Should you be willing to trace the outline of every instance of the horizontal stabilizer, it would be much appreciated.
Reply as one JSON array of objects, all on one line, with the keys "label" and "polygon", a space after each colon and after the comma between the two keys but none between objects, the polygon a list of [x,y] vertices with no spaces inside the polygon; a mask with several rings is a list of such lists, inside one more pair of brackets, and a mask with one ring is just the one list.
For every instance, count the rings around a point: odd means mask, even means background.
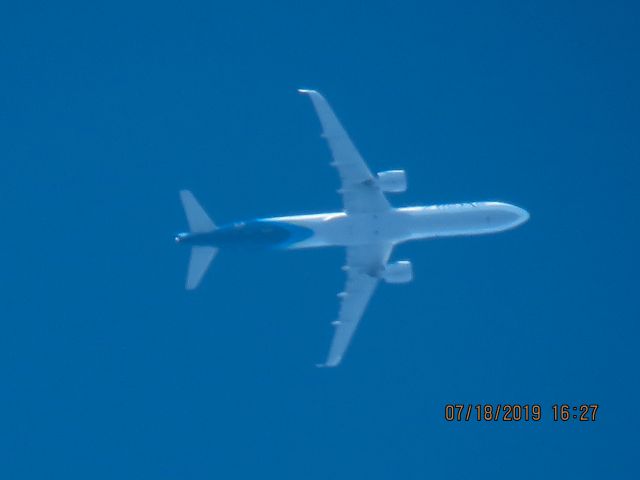
[{"label": "horizontal stabilizer", "polygon": [[217,227],[207,214],[189,190],[180,190],[180,196],[190,229],[191,233],[204,233],[212,231]]},{"label": "horizontal stabilizer", "polygon": [[192,248],[189,263],[186,284],[186,290],[193,290],[199,285],[211,262],[215,257],[218,251],[218,248],[206,246],[196,246]]}]

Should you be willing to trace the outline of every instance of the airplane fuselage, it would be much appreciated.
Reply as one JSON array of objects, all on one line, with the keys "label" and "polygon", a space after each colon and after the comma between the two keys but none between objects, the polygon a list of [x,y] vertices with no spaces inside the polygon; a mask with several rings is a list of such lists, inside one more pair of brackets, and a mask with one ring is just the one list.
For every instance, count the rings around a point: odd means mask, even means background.
[{"label": "airplane fuselage", "polygon": [[259,219],[222,226],[209,233],[181,233],[176,238],[176,242],[186,244],[219,247],[235,247],[291,249],[363,245],[383,242],[397,244],[412,240],[494,233],[513,228],[525,222],[530,217],[526,211],[514,205],[498,202],[475,202],[457,204],[416,207],[393,208],[383,213],[369,213],[349,214],[342,212],[276,217]]}]

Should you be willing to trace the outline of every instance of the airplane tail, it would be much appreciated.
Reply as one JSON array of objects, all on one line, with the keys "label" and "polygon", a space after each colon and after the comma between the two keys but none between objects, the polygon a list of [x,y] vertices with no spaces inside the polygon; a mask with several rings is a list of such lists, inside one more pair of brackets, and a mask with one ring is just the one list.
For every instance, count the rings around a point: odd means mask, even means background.
[{"label": "airplane tail", "polygon": [[[207,246],[194,246],[191,251],[185,287],[188,290],[193,290],[198,286],[212,261],[218,252],[218,248]],[[191,233],[207,233],[216,229],[216,226],[189,190],[180,190],[180,197],[187,219]]]}]

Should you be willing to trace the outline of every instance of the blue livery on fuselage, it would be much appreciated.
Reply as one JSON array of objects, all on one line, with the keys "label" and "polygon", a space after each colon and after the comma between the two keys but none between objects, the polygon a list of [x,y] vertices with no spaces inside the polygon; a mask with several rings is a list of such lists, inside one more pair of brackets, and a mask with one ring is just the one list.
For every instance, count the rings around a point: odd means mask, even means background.
[{"label": "blue livery on fuselage", "polygon": [[211,232],[197,233],[181,233],[176,238],[176,242],[196,246],[204,246],[261,249],[267,248],[283,249],[294,243],[304,240],[312,236],[314,232],[309,228],[282,222],[278,222],[262,219],[257,219],[222,226]]}]

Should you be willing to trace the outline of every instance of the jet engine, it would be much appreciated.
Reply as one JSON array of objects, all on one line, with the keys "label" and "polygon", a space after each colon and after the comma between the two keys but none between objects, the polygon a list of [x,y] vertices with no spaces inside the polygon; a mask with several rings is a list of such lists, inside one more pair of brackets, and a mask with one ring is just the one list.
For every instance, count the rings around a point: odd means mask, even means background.
[{"label": "jet engine", "polygon": [[377,184],[383,192],[400,193],[406,191],[407,187],[407,181],[406,172],[403,170],[391,170],[377,173]]},{"label": "jet engine", "polygon": [[412,265],[410,261],[398,261],[398,262],[387,264],[383,272],[382,277],[387,283],[405,283],[410,282],[413,278],[413,274]]}]

